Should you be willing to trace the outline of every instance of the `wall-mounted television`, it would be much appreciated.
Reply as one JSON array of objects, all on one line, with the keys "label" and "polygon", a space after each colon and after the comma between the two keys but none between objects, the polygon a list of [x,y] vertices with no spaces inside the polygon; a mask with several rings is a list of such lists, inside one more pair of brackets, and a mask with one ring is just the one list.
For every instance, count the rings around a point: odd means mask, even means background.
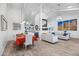
[{"label": "wall-mounted television", "polygon": [[47,19],[42,19],[42,30],[48,30],[47,25]]},{"label": "wall-mounted television", "polygon": [[47,27],[47,19],[42,19],[42,27]]}]

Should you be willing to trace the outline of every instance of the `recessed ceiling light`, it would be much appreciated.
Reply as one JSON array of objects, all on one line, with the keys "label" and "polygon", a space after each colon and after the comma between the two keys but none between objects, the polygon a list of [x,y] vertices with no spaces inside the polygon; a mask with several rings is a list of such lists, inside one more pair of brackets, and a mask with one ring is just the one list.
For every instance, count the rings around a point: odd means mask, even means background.
[{"label": "recessed ceiling light", "polygon": [[35,15],[36,11],[32,11],[32,13],[30,14]]},{"label": "recessed ceiling light", "polygon": [[21,24],[24,24],[26,22],[24,21],[23,20]]},{"label": "recessed ceiling light", "polygon": [[68,6],[67,8],[72,8],[72,6]]}]

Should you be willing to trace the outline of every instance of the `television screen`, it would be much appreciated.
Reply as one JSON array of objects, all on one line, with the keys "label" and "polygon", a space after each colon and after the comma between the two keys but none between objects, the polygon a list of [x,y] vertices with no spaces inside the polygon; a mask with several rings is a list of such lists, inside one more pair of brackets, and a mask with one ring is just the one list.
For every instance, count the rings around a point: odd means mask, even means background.
[{"label": "television screen", "polygon": [[42,27],[47,27],[47,20],[46,19],[42,19]]}]

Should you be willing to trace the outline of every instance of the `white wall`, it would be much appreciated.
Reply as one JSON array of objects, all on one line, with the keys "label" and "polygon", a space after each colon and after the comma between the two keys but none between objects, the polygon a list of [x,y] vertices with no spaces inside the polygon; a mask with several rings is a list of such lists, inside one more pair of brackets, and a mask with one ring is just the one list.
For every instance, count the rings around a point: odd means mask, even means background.
[{"label": "white wall", "polygon": [[[3,52],[7,42],[8,38],[8,30],[6,31],[1,31],[1,17],[0,19],[0,54],[1,56]],[[2,15],[2,14],[7,18],[6,16],[7,12],[7,8],[6,4],[0,4],[0,15]]]},{"label": "white wall", "polygon": [[[41,27],[42,23],[42,19],[47,19],[47,16],[44,14],[46,13],[40,12],[39,13],[35,15],[35,25],[38,25],[40,27],[39,36],[40,37],[41,37],[41,33],[45,32],[46,31],[42,31],[42,25]],[[41,16],[42,16],[42,17],[41,18]]]},{"label": "white wall", "polygon": [[77,31],[70,31],[71,35],[71,37],[75,38],[79,38],[79,11],[72,11],[68,12],[64,12],[66,13],[63,12],[61,13],[65,15],[62,15],[63,20],[64,19],[69,19],[67,20],[72,19],[77,19]]},{"label": "white wall", "polygon": [[[36,13],[35,20],[35,25],[40,25],[40,16],[41,16],[39,12],[37,15]],[[46,17],[45,13],[42,12],[42,19],[47,19],[47,15]]]},{"label": "white wall", "polygon": [[61,32],[63,31],[58,31],[58,24],[57,26],[58,21],[68,20],[73,19],[77,19],[77,31],[68,31],[71,33],[71,37],[74,38],[79,38],[79,11],[64,11],[66,12],[61,12],[62,19],[61,20],[57,20],[55,17],[56,20],[52,20],[51,23],[52,21],[52,25],[54,25],[54,31],[58,32],[56,31]]},{"label": "white wall", "polygon": [[21,23],[22,22],[21,17],[21,9],[9,8],[8,6],[8,11],[7,15],[8,19],[8,26],[9,30],[8,34],[9,36],[9,40],[15,40],[16,38],[16,34],[21,33],[22,32],[22,28],[21,30],[13,30],[13,23]]},{"label": "white wall", "polygon": [[[22,22],[22,17],[24,16],[22,15],[22,10],[21,10],[21,7],[18,8],[15,8],[16,6],[15,7],[9,7],[10,5],[8,6],[7,4],[4,3],[4,4],[0,4],[0,15],[2,15],[3,14],[7,20],[7,23],[8,23],[8,29],[6,31],[1,31],[1,18],[0,18],[0,55],[2,55],[3,52],[6,45],[6,44],[9,40],[16,40],[16,34],[19,33],[23,32],[23,29],[21,28],[21,30],[17,30],[15,31],[13,30],[13,25],[12,25],[13,23],[21,23]],[[18,6],[17,7],[18,7]]]},{"label": "white wall", "polygon": [[[37,25],[40,26],[40,29],[42,24],[41,22],[42,19],[47,19],[47,17],[45,13],[41,12],[41,13],[36,14],[36,16],[35,16],[35,25]],[[43,31],[40,30],[41,32],[45,32],[45,30]],[[41,19],[41,18],[43,18]],[[40,14],[41,14],[41,15]],[[42,17],[41,17],[42,16]],[[40,34],[41,35],[41,34]]]}]

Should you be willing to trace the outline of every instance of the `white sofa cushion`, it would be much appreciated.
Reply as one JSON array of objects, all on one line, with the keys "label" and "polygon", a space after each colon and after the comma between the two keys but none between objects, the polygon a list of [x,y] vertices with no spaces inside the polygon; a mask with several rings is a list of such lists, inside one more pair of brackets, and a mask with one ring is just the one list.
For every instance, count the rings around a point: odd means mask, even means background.
[{"label": "white sofa cushion", "polygon": [[42,34],[41,39],[52,43],[58,42],[58,37],[50,33],[46,33],[48,34]]}]

